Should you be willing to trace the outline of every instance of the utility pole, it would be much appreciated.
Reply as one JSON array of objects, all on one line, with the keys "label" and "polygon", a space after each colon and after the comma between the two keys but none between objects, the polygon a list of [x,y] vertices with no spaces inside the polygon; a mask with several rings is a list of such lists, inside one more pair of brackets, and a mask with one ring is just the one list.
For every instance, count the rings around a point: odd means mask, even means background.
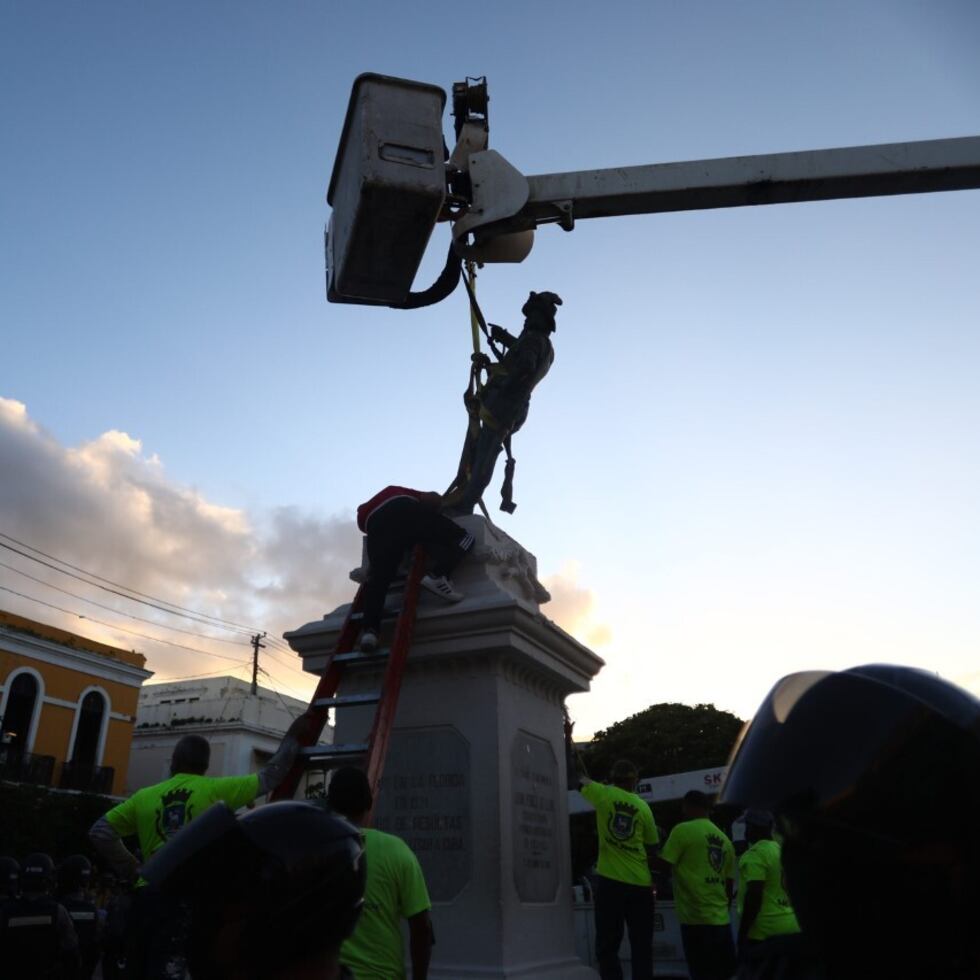
[{"label": "utility pole", "polygon": [[267,633],[255,634],[251,639],[251,643],[253,647],[253,666],[251,686],[251,693],[253,696],[257,694],[257,682],[258,660],[259,649],[265,649],[265,644],[261,643],[261,639],[265,637]]}]

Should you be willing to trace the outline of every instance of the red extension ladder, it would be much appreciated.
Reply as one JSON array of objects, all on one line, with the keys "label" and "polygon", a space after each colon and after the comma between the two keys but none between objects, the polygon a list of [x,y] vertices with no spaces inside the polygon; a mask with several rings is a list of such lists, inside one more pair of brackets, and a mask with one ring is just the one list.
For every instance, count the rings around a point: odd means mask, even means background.
[{"label": "red extension ladder", "polygon": [[[412,556],[390,648],[380,648],[369,654],[355,649],[360,634],[365,585],[359,587],[342,626],[333,655],[328,659],[308,710],[313,720],[301,742],[300,752],[291,770],[270,796],[270,800],[292,799],[303,773],[311,768],[336,768],[342,765],[357,764],[364,766],[373,793],[376,799],[383,770],[392,727],[394,722],[403,675],[414,631],[421,579],[425,573],[425,552],[417,545]],[[377,705],[369,737],[366,743],[331,745],[316,745],[328,720],[328,710],[369,705]],[[336,694],[346,670],[368,663],[377,663],[386,657],[387,663],[380,691],[343,696]]]}]

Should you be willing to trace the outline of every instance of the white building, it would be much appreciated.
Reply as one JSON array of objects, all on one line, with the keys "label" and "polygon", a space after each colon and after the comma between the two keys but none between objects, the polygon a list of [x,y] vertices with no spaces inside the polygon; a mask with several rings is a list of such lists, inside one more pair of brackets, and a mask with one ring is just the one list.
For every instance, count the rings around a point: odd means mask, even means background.
[{"label": "white building", "polygon": [[[129,766],[127,789],[129,793],[168,778],[170,761],[175,744],[183,735],[192,733],[204,735],[211,745],[211,761],[208,776],[241,775],[258,771],[274,752],[291,722],[308,707],[307,703],[259,686],[253,696],[249,682],[227,676],[207,679],[145,685],[140,692]],[[332,744],[334,727],[328,726],[321,737],[321,744]],[[310,782],[319,782],[323,777],[312,772]],[[303,784],[296,796],[301,797],[305,789]]]}]

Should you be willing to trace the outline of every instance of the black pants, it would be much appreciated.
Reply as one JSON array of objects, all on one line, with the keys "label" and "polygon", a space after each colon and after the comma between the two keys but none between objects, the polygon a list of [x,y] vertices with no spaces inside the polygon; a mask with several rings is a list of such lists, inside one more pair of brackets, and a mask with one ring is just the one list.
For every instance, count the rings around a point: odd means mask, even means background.
[{"label": "black pants", "polygon": [[[761,941],[747,940],[744,948],[739,948],[738,980],[823,980],[832,975],[821,962],[801,933],[774,936]],[[930,975],[927,970],[921,976]]]},{"label": "black pants", "polygon": [[438,576],[449,575],[474,540],[463,528],[437,511],[411,498],[401,497],[390,500],[371,516],[367,528],[367,550],[369,562],[369,578],[365,588],[363,627],[377,631],[380,627],[386,594],[407,551],[419,543],[426,548],[432,573]]},{"label": "black pants", "polygon": [[165,898],[148,886],[136,890],[132,907],[127,937],[125,980],[169,980],[183,977],[186,971],[186,954],[191,922],[190,905]]},{"label": "black pants", "polygon": [[730,925],[705,925],[699,924],[689,925],[681,924],[682,943],[691,980],[728,980],[736,971],[736,953]]},{"label": "black pants", "polygon": [[631,954],[631,980],[652,980],[652,949],[654,926],[654,900],[650,886],[634,885],[598,876],[595,903],[596,937],[596,954],[601,980],[622,980],[623,975],[619,959],[619,951],[625,925],[629,938]]}]

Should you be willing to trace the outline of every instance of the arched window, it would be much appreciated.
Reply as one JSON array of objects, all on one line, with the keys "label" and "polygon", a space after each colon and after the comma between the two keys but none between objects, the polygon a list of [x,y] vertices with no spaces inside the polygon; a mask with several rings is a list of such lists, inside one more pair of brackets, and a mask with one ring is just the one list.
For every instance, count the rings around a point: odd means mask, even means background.
[{"label": "arched window", "polygon": [[10,738],[10,744],[23,751],[28,751],[31,734],[36,712],[40,699],[40,684],[32,672],[23,671],[18,673],[9,684],[2,720],[3,733]]},{"label": "arched window", "polygon": [[79,707],[74,742],[70,758],[73,764],[84,766],[96,766],[99,761],[99,750],[106,710],[106,700],[102,693],[96,690],[91,690],[84,696]]}]

